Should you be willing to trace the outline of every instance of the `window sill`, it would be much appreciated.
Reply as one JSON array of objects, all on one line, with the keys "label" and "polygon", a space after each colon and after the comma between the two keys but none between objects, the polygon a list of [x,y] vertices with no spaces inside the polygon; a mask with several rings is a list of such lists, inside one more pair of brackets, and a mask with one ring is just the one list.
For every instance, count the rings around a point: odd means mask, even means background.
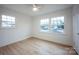
[{"label": "window sill", "polygon": [[15,29],[15,27],[4,27],[0,28],[0,30],[4,30]]},{"label": "window sill", "polygon": [[65,32],[59,32],[47,31],[40,31],[40,33],[44,33],[55,34],[60,34],[58,35],[62,34],[60,35],[66,35]]}]

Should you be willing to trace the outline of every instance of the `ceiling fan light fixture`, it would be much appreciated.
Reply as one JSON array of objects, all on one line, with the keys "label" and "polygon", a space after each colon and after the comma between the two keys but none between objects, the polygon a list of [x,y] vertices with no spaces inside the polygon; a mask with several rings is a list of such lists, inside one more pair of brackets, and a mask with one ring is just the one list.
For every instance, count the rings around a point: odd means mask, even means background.
[{"label": "ceiling fan light fixture", "polygon": [[37,7],[33,7],[33,11],[38,11],[38,8]]},{"label": "ceiling fan light fixture", "polygon": [[39,9],[36,4],[33,4],[33,9],[31,10],[35,11],[38,11]]}]

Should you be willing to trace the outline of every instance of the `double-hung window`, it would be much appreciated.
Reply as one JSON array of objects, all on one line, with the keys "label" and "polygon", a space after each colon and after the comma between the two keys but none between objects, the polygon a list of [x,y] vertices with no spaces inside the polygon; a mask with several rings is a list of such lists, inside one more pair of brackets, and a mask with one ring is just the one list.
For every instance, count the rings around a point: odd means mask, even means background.
[{"label": "double-hung window", "polygon": [[2,15],[2,19],[1,26],[3,28],[14,28],[15,26],[15,17],[8,16],[4,15]]},{"label": "double-hung window", "polygon": [[64,32],[64,16],[59,16],[61,17],[54,17],[45,19],[41,19],[40,22],[41,31],[48,32],[48,31],[53,32]]}]

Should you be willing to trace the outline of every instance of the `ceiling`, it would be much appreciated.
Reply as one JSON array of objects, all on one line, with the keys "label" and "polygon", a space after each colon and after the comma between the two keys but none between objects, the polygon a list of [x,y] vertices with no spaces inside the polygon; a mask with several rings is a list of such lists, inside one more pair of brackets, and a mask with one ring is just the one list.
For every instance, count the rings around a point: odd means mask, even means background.
[{"label": "ceiling", "polygon": [[44,14],[49,13],[60,10],[71,7],[73,6],[70,4],[39,4],[36,6],[40,7],[39,11],[34,12],[33,10],[32,12],[32,9],[33,5],[31,4],[2,4],[4,5],[0,5],[2,6],[9,9],[22,13],[27,14],[31,16],[43,15]]}]

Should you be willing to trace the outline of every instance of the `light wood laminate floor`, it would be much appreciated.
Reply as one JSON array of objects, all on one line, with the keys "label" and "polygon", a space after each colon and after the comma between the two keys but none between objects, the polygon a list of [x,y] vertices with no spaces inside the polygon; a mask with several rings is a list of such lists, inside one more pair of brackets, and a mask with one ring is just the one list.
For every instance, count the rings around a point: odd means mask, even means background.
[{"label": "light wood laminate floor", "polygon": [[12,44],[8,45],[4,47],[1,47],[0,50],[0,54],[3,55],[75,55],[76,54],[72,47],[68,47],[68,46],[61,45],[47,41],[42,40],[40,39],[34,38],[30,38],[25,40]]}]

